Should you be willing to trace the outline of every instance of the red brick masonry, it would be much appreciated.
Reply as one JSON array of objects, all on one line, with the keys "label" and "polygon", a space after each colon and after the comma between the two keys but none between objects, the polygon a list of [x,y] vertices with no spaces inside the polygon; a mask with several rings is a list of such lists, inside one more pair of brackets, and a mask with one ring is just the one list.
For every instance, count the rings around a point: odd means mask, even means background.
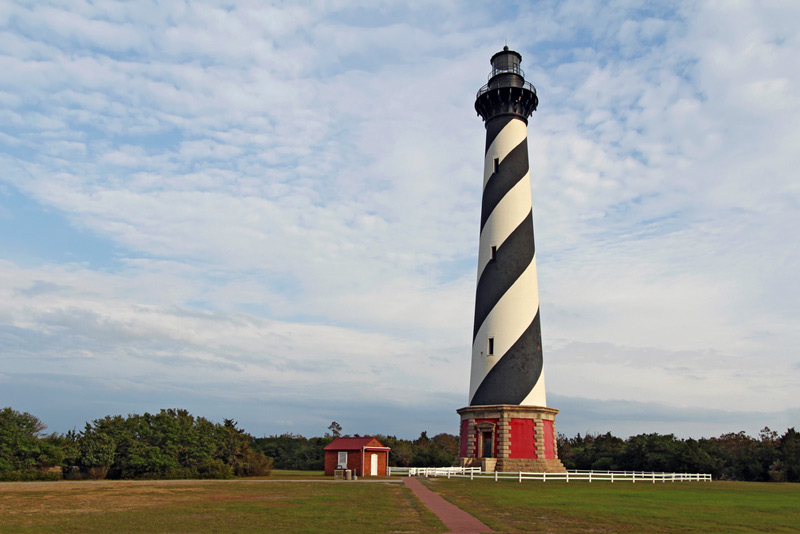
[{"label": "red brick masonry", "polygon": [[495,532],[476,518],[444,499],[421,484],[416,478],[411,477],[407,477],[403,479],[404,484],[447,526],[452,534],[474,534],[491,533]]}]

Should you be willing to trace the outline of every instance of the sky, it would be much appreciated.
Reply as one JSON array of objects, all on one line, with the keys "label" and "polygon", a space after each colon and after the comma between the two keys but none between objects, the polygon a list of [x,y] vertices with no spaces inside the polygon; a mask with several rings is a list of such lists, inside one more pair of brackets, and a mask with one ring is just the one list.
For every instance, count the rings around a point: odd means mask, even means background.
[{"label": "sky", "polygon": [[288,433],[321,436],[335,419],[347,433],[417,436],[459,432],[457,409],[467,405],[485,131],[473,107],[476,91],[488,80],[490,57],[505,45],[521,53],[526,79],[536,86],[541,104],[527,125],[548,405],[559,410],[557,430],[568,435],[610,432],[621,437],[650,432],[697,438],[769,427],[780,432],[800,424],[800,245],[800,4],[793,1],[646,2],[624,1],[458,2],[341,0],[304,2],[11,0],[0,3],[0,405],[33,413],[54,432],[65,432],[98,418],[177,407],[218,422],[229,417],[254,436]]}]

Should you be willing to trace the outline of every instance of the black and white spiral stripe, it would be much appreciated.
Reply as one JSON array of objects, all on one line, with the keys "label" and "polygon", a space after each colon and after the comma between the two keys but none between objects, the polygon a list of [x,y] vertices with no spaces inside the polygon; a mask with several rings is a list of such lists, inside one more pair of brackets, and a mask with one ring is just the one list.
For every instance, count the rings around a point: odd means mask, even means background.
[{"label": "black and white spiral stripe", "polygon": [[487,128],[477,288],[476,296],[470,393],[470,405],[504,404],[546,406],[539,314],[539,304],[527,142],[527,124],[517,116],[505,115],[487,121]]}]

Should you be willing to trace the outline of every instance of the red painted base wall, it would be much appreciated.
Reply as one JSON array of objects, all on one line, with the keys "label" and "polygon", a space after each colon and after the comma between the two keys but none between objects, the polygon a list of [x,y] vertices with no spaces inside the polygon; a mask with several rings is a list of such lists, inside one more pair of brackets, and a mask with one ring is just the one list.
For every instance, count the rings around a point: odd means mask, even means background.
[{"label": "red painted base wall", "polygon": [[509,458],[533,459],[537,458],[536,450],[534,421],[531,419],[525,419],[513,418],[510,422],[510,428],[511,434],[510,441]]}]

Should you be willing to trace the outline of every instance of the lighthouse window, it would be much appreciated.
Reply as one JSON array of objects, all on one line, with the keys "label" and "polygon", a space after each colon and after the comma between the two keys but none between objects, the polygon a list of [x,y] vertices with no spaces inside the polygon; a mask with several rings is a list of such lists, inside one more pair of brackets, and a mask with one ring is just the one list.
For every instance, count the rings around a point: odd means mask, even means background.
[{"label": "lighthouse window", "polygon": [[494,158],[493,163],[493,172],[498,172],[499,168],[499,158]]},{"label": "lighthouse window", "polygon": [[496,258],[497,247],[495,246],[491,246],[491,251],[490,258],[491,260],[495,260]]},{"label": "lighthouse window", "polygon": [[491,338],[488,338],[488,350],[487,355],[493,355],[494,353],[494,338],[489,337]]}]

